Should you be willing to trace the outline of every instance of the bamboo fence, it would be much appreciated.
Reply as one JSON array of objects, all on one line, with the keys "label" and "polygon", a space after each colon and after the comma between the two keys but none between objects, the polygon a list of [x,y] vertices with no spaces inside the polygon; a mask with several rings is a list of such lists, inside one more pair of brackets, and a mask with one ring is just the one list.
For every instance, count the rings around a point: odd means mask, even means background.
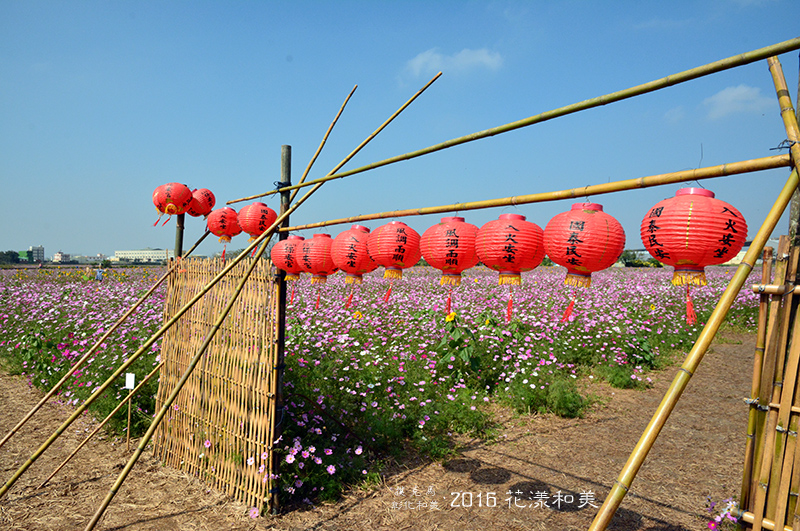
[{"label": "bamboo fence", "polygon": [[[271,418],[274,398],[273,373],[278,349],[276,320],[277,308],[276,285],[270,261],[259,260],[231,311],[207,349],[201,364],[192,374],[178,395],[168,416],[159,426],[154,438],[154,453],[164,464],[199,477],[208,484],[250,506],[260,507],[268,500],[272,482],[271,458],[274,423]],[[157,397],[157,408],[161,407],[205,339],[205,335],[243,277],[249,264],[242,262],[176,322],[164,337],[161,353],[163,364]],[[183,271],[171,276],[165,310],[166,320],[182,307],[216,276],[223,267],[221,259],[187,261]]]}]

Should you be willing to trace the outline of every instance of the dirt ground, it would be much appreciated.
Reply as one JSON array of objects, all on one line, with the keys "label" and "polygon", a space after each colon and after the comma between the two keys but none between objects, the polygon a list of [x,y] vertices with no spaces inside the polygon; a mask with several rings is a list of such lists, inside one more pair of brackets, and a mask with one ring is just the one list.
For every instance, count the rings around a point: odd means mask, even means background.
[{"label": "dirt ground", "polygon": [[[182,473],[161,466],[149,452],[142,457],[114,499],[97,530],[159,530],[391,531],[586,530],[677,371],[678,366],[653,374],[653,387],[647,390],[614,390],[602,384],[592,384],[587,391],[603,399],[582,419],[563,419],[551,416],[522,417],[506,414],[498,419],[504,424],[498,443],[465,440],[458,456],[445,462],[405,462],[387,471],[382,487],[350,493],[337,503],[254,519],[247,517],[247,508]],[[632,531],[683,531],[707,529],[706,496],[718,501],[740,493],[747,410],[742,399],[749,395],[755,336],[726,333],[714,345],[701,364],[632,485],[609,529]],[[92,428],[93,422],[87,417],[78,420],[37,460],[0,501],[0,530],[61,531],[84,529],[129,458],[125,443],[98,436],[42,490],[36,488]],[[51,402],[0,450],[0,482],[5,483],[70,414],[66,407]],[[0,436],[4,436],[42,396],[21,378],[0,374]]]}]

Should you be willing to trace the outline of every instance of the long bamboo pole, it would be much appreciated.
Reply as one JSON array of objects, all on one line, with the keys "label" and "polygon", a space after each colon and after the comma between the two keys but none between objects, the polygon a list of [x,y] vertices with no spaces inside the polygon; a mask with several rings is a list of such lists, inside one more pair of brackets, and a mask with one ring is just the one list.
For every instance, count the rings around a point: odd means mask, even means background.
[{"label": "long bamboo pole", "polygon": [[[90,359],[111,334],[128,319],[143,302],[149,298],[179,264],[177,259],[148,291],[121,317],[103,335],[67,372],[21,420],[11,430],[0,442],[0,448],[17,432],[21,429],[30,418],[51,398],[56,394],[63,385],[86,361]],[[206,231],[186,254],[187,257],[208,235],[210,231]]]},{"label": "long bamboo pole", "polygon": [[792,143],[791,152],[795,167],[752,242],[750,247],[699,336],[630,456],[623,469],[590,526],[589,531],[605,530],[620,504],[648,453],[709,346],[743,284],[746,280],[765,244],[791,199],[793,193],[800,183],[797,172],[800,165],[800,146],[797,142],[800,134],[786,83],[776,58],[770,57],[769,63],[787,136]]},{"label": "long bamboo pole", "polygon": [[800,49],[800,37],[717,61],[643,84],[559,108],[500,126],[463,136],[428,147],[340,173],[330,175],[303,183],[232,201],[233,202],[256,198],[335,179],[343,178],[397,162],[408,160],[462,144],[518,129],[566,115],[644,94],[732,68],[748,64],[776,55]]},{"label": "long bamboo pole", "polygon": [[107,416],[101,423],[97,425],[93,431],[87,435],[84,439],[74,450],[37,488],[37,490],[42,488],[76,455],[113,417],[120,410],[140,391],[142,387],[158,373],[164,364],[162,360],[126,397],[122,399],[118,405]]},{"label": "long bamboo pole", "polygon": [[[0,498],[2,498],[19,478],[86,409],[95,400],[133,363],[185,313],[257,246],[272,236],[273,230],[267,230],[259,236],[246,248],[240,253],[174,315],[134,353],[82,404],[75,411],[40,447],[15,473],[0,489]],[[337,171],[344,165],[431,85],[442,74],[439,73],[421,89],[416,93],[370,135],[355,149],[342,160],[331,173]],[[317,190],[322,183],[318,183],[301,198],[296,205],[289,210],[287,214],[295,209]],[[273,225],[277,226],[283,221],[284,217],[280,215]]]},{"label": "long bamboo pole", "polygon": [[526,204],[599,195],[628,190],[645,188],[669,184],[720,177],[791,166],[791,157],[787,154],[779,155],[690,170],[648,176],[558,191],[522,195],[495,199],[378,213],[355,216],[279,229],[282,232],[310,229],[333,225],[354,223],[369,220],[433,214]]}]

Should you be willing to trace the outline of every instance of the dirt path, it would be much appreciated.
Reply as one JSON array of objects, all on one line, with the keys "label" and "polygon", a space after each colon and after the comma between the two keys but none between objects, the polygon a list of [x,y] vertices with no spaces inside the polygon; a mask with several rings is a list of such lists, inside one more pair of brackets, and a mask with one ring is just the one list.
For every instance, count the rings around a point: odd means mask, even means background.
[{"label": "dirt path", "polygon": [[[677,371],[676,367],[655,374],[653,387],[645,391],[614,390],[602,385],[592,385],[590,392],[607,399],[582,419],[564,419],[548,416],[524,417],[505,416],[501,439],[495,445],[465,440],[462,454],[445,463],[410,462],[388,473],[382,488],[351,493],[338,503],[274,517],[247,518],[247,508],[182,473],[162,467],[146,453],[117,495],[98,529],[153,530],[272,530],[291,531],[454,530],[586,530],[613,483]],[[741,398],[749,395],[754,336],[728,334],[707,354],[645,462],[609,529],[632,531],[683,531],[707,529],[706,495],[717,501],[739,494],[741,480],[747,409]],[[61,531],[83,529],[128,459],[125,444],[105,438],[94,440],[44,489],[35,488],[69,454],[93,424],[85,417],[72,425],[0,501],[0,530]],[[51,403],[0,450],[0,479],[4,483],[69,414],[67,407]],[[0,374],[0,435],[4,436],[40,397],[22,379]]]}]

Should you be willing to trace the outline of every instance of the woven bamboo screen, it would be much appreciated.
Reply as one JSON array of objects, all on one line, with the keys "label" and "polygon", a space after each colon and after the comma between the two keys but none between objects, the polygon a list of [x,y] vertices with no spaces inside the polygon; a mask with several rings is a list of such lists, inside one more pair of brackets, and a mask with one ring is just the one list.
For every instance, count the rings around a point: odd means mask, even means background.
[{"label": "woven bamboo screen", "polygon": [[756,289],[762,293],[751,396],[747,401],[750,407],[742,493],[740,502],[741,518],[754,529],[800,529],[800,504],[796,503],[800,484],[800,445],[796,444],[800,417],[800,321],[797,317],[797,307],[800,296],[794,293],[800,248],[789,248],[789,238],[782,236],[776,253],[774,274],[772,270],[772,248],[765,249],[762,282]]},{"label": "woven bamboo screen", "polygon": [[[272,480],[270,442],[273,438],[274,397],[273,374],[277,352],[277,290],[270,261],[260,260],[227,318],[222,324],[200,363],[178,396],[169,414],[160,425],[155,437],[154,454],[166,465],[198,476],[209,485],[248,505],[260,508],[268,501]],[[164,337],[161,354],[165,364],[161,371],[156,407],[161,407],[199,347],[246,271],[250,261],[243,260],[183,315]],[[225,267],[221,259],[191,259],[170,279],[164,317],[169,318],[210,282]]]}]

